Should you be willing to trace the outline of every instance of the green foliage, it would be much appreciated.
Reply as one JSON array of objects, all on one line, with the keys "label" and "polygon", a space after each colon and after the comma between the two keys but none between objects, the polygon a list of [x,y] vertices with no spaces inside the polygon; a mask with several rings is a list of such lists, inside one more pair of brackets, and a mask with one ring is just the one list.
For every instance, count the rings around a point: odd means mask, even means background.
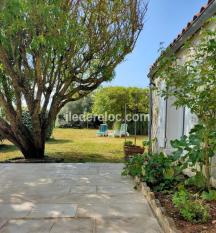
[{"label": "green foliage", "polygon": [[[201,30],[199,43],[190,40],[185,44],[185,48],[188,52],[187,59],[181,59],[167,49],[158,64],[160,73],[160,77],[162,77],[166,83],[167,88],[163,90],[159,90],[160,94],[166,98],[171,97],[169,96],[175,97],[174,105],[177,107],[186,107],[199,118],[200,126],[194,127],[196,132],[192,132],[189,139],[183,138],[181,142],[183,149],[186,149],[192,164],[198,162],[205,165],[205,174],[207,178],[207,185],[210,189],[211,167],[211,158],[215,151],[215,137],[216,119],[216,64],[215,60],[216,54],[216,28],[209,30]],[[188,148],[188,140],[189,140],[191,144]],[[215,17],[209,21],[214,20],[215,19]]]},{"label": "green foliage", "polygon": [[124,146],[132,146],[133,144],[133,142],[131,141],[125,141],[124,144]]},{"label": "green foliage", "polygon": [[148,155],[148,159],[145,162],[143,168],[144,171],[143,176],[144,181],[151,187],[156,191],[159,191],[169,189],[175,186],[181,181],[182,177],[181,175],[182,169],[174,159],[172,156],[168,156],[168,157],[162,153],[158,154],[156,154]]},{"label": "green foliage", "polygon": [[31,117],[29,112],[28,111],[24,111],[22,114],[22,121],[25,126],[26,126],[31,132],[33,128],[32,127]]},{"label": "green foliage", "polygon": [[182,217],[186,220],[193,223],[206,223],[209,219],[210,217],[208,207],[203,204],[201,200],[195,199],[189,192],[184,189],[182,189],[180,190],[174,194],[172,200],[174,205],[179,211]]},{"label": "green foliage", "polygon": [[195,175],[189,178],[185,181],[185,185],[190,186],[194,186],[201,190],[203,190],[207,188],[207,180],[205,176],[204,176],[202,172],[198,171],[197,171]]},{"label": "green foliage", "polygon": [[165,56],[161,61],[161,73],[160,77],[163,77],[165,80],[168,88],[162,91],[162,93],[165,97],[174,96],[176,97],[175,101],[175,105],[180,107],[183,106],[187,106],[191,111],[197,115],[202,124],[206,124],[211,122],[214,126],[216,123],[215,115],[216,111],[216,105],[215,101],[216,97],[216,64],[215,60],[216,52],[216,30],[214,29],[211,31],[205,31],[201,32],[200,36],[201,40],[200,40],[199,44],[188,41],[185,46],[185,50],[190,50],[192,51],[185,62],[180,62],[180,59],[173,54],[169,54],[169,56]]},{"label": "green foliage", "polygon": [[[12,143],[15,143],[26,157],[44,157],[44,140],[37,140],[44,136],[44,127],[54,122],[61,108],[67,103],[84,97],[96,89],[103,83],[113,79],[115,69],[133,49],[143,27],[147,5],[142,1],[130,1],[126,0],[118,1],[77,1],[48,0],[43,1],[25,0],[0,0],[0,7],[0,101],[0,108],[4,108],[6,119],[1,119],[0,129]],[[32,126],[28,125],[34,132],[34,137],[29,139],[29,133],[23,129],[22,120],[22,110],[24,106],[31,114]],[[44,117],[49,110],[48,117]]]},{"label": "green foliage", "polygon": [[145,158],[146,160],[146,155],[142,155],[138,154],[139,155],[135,155],[130,158],[129,159],[126,163],[124,169],[123,167],[122,175],[124,176],[131,175],[132,177],[139,176],[137,177],[142,177],[143,175],[143,165]]},{"label": "green foliage", "polygon": [[149,140],[144,140],[142,143],[144,148],[145,147],[150,146],[150,141]]},{"label": "green foliage", "polygon": [[[32,123],[30,113],[27,111],[23,111],[22,116],[22,121],[27,128],[32,132],[33,128],[32,127]],[[46,132],[46,140],[49,140],[51,138],[54,127],[54,125],[53,125],[49,127]]]},{"label": "green foliage", "polygon": [[108,87],[104,88],[101,88],[95,95],[93,107],[93,112],[96,114],[120,114],[123,119],[125,112],[125,105],[126,103],[127,113],[134,113],[134,111],[137,107],[138,112],[148,113],[149,99],[149,93],[148,89],[146,89],[131,87],[125,88],[127,87]]},{"label": "green foliage", "polygon": [[[194,185],[201,189],[205,189],[208,185],[208,181],[206,180],[210,177],[205,177],[202,173],[204,166],[208,165],[211,161],[211,158],[215,155],[216,151],[216,131],[212,128],[208,133],[208,148],[202,147],[205,143],[206,137],[206,128],[202,125],[198,124],[190,132],[188,136],[184,136],[179,140],[175,140],[170,143],[175,150],[173,156],[184,161],[184,167],[192,167],[193,172],[196,172],[196,176],[189,178],[186,184],[190,185]],[[198,165],[199,170],[193,166]],[[209,169],[210,171],[210,166]]]},{"label": "green foliage", "polygon": [[[205,141],[205,136],[206,130],[204,126],[204,125],[199,124],[194,126],[194,127],[190,132],[188,136],[184,136],[179,140],[177,140],[171,141],[171,144],[174,149],[176,149],[173,155],[177,157],[185,158],[186,161],[193,166],[198,163],[202,168],[205,162],[205,149],[203,145]],[[209,133],[209,141],[208,156],[209,158],[213,157],[216,151],[216,132],[213,128]]]},{"label": "green foliage", "polygon": [[60,114],[62,114],[70,112],[73,114],[78,114],[91,113],[92,109],[92,95],[89,95],[79,100],[72,102],[70,102],[64,106],[65,107],[61,109]]},{"label": "green foliage", "polygon": [[131,157],[128,162],[127,160],[122,174],[125,175],[138,176],[144,181],[152,188],[156,191],[160,191],[167,190],[174,187],[181,182],[183,178],[181,174],[182,170],[182,168],[180,164],[171,157],[166,157],[163,153],[157,154],[150,154],[146,153],[143,155],[138,155]]},{"label": "green foliage", "polygon": [[204,191],[201,196],[203,200],[210,201],[216,201],[216,190],[209,190],[208,192]]}]

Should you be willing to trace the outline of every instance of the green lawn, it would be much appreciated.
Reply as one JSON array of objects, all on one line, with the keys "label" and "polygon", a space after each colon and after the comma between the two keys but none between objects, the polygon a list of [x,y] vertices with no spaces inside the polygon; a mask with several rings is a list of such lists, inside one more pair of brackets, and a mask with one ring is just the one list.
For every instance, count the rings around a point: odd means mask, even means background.
[{"label": "green lawn", "polygon": [[[55,129],[53,134],[53,138],[46,145],[46,155],[53,157],[60,158],[64,158],[66,162],[122,162],[124,157],[123,152],[123,143],[125,139],[123,138],[96,137],[96,130],[78,129]],[[21,157],[21,153],[17,150],[15,146],[4,140],[4,145],[0,145],[0,161],[17,157]],[[143,136],[138,136],[137,145],[142,145],[142,140],[147,139]],[[133,138],[128,138],[128,140],[133,140]]]}]

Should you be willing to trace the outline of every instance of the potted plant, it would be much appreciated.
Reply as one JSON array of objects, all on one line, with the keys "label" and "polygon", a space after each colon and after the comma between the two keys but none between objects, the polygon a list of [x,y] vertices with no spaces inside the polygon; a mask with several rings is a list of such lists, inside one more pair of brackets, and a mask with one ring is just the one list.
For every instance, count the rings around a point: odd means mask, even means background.
[{"label": "potted plant", "polygon": [[138,154],[143,154],[144,152],[144,147],[141,147],[134,144],[133,143],[132,141],[125,141],[124,144],[124,148],[125,160],[127,160],[132,156]]}]

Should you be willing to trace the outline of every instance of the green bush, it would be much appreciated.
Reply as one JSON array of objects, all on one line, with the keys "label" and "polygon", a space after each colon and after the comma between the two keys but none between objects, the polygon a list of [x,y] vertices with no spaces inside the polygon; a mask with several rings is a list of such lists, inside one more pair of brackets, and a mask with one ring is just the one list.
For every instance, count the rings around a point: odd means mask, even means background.
[{"label": "green bush", "polygon": [[185,185],[187,186],[191,186],[195,187],[200,190],[202,191],[203,190],[207,189],[207,180],[203,173],[201,171],[197,171],[195,175],[186,179],[185,181]]},{"label": "green bush", "polygon": [[123,168],[122,175],[124,176],[131,175],[132,177],[139,176],[137,177],[142,177],[143,175],[143,164],[146,157],[146,155],[142,155],[138,154],[139,155],[135,155],[130,158],[126,163],[125,167]]},{"label": "green bush", "polygon": [[175,186],[182,180],[182,176],[181,174],[182,170],[181,166],[179,166],[172,156],[166,156],[165,154],[161,153],[159,154],[155,154],[149,155],[147,160],[145,161],[144,166],[144,174],[143,172],[145,182],[156,191],[160,191],[169,189]]},{"label": "green bush", "polygon": [[173,157],[168,157],[162,153],[158,154],[150,154],[146,153],[143,155],[137,155],[132,157],[127,161],[122,173],[122,175],[130,175],[133,177],[138,176],[144,181],[155,191],[161,191],[170,189],[177,186],[183,179],[182,171],[182,167],[175,161]]},{"label": "green bush", "polygon": [[124,144],[124,146],[132,146],[133,144],[133,142],[131,141],[125,141]]},{"label": "green bush", "polygon": [[[170,141],[172,146],[175,151],[173,152],[173,156],[178,158],[184,161],[185,167],[191,167],[193,171],[197,174],[188,180],[185,184],[195,186],[202,190],[209,189],[211,188],[211,167],[212,160],[211,158],[215,155],[216,151],[216,132],[214,127],[206,133],[206,128],[204,125],[198,124],[191,130],[188,136],[184,136],[179,140]],[[205,171],[205,176],[200,172],[201,171]]]},{"label": "green bush", "polygon": [[173,196],[172,201],[174,205],[179,211],[180,215],[187,221],[194,223],[205,223],[209,220],[209,216],[210,217],[208,208],[204,205],[202,201],[198,199],[194,199],[190,193],[184,189],[179,190],[181,191],[176,192]]},{"label": "green bush", "polygon": [[210,190],[207,192],[204,191],[201,196],[203,200],[210,201],[216,201],[216,190]]},{"label": "green bush", "polygon": [[[24,111],[22,114],[22,121],[26,127],[28,127],[29,130],[32,131],[32,126],[30,113],[28,111]],[[49,127],[46,133],[46,140],[49,140],[52,135],[53,130],[54,126],[50,126],[52,127]]]}]

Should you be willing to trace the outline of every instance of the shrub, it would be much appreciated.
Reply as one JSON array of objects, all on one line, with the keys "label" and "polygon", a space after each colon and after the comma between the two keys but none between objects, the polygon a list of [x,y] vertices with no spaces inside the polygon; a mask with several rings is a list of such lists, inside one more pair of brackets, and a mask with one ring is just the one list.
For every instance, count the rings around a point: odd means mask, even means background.
[{"label": "shrub", "polygon": [[175,187],[178,183],[182,181],[183,177],[184,176],[180,173],[182,172],[182,167],[175,161],[173,157],[168,157],[162,153],[158,154],[150,154],[146,153],[143,155],[136,155],[132,157],[127,161],[122,173],[122,175],[130,175],[133,177],[137,176],[139,177],[149,185],[153,190],[157,191],[161,191],[169,189]]},{"label": "shrub", "polygon": [[210,190],[207,192],[204,191],[201,196],[203,200],[210,201],[216,201],[216,190]]},{"label": "shrub", "polygon": [[169,189],[174,186],[181,181],[182,175],[181,176],[182,169],[177,163],[174,159],[174,158],[170,156],[166,156],[165,154],[161,153],[159,154],[155,154],[149,155],[147,160],[145,161],[144,166],[144,181],[151,187],[156,191],[160,191],[164,190]]},{"label": "shrub", "polygon": [[[199,124],[194,127],[190,132],[188,136],[184,136],[179,140],[175,140],[171,142],[172,146],[175,150],[173,153],[173,156],[176,156],[184,160],[185,167],[191,167],[193,171],[197,174],[188,180],[186,184],[197,186],[198,188],[203,190],[207,188],[210,189],[211,187],[210,183],[211,177],[212,157],[216,154],[216,132],[213,126],[208,133],[208,141],[206,138],[206,129],[204,125]],[[201,171],[205,171],[205,177]],[[199,165],[196,167],[199,169],[196,169],[195,165]]]},{"label": "shrub", "polygon": [[207,189],[207,180],[203,173],[201,171],[197,171],[195,175],[185,180],[185,185],[188,186],[193,186],[197,188],[199,190],[203,190]]},{"label": "shrub", "polygon": [[133,142],[131,141],[125,141],[124,144],[124,146],[132,146],[133,144]]},{"label": "shrub", "polygon": [[194,223],[204,223],[208,221],[210,216],[209,213],[208,207],[204,205],[202,201],[198,199],[194,199],[190,193],[184,189],[179,190],[181,191],[176,192],[173,196],[172,201],[174,205],[179,211],[180,215],[187,221]]},{"label": "shrub", "polygon": [[143,175],[143,164],[146,157],[146,155],[142,155],[138,154],[139,155],[134,155],[133,157],[129,158],[129,159],[126,163],[125,167],[123,168],[122,175],[124,176],[131,175],[132,177],[139,176],[137,177],[142,177]]}]

